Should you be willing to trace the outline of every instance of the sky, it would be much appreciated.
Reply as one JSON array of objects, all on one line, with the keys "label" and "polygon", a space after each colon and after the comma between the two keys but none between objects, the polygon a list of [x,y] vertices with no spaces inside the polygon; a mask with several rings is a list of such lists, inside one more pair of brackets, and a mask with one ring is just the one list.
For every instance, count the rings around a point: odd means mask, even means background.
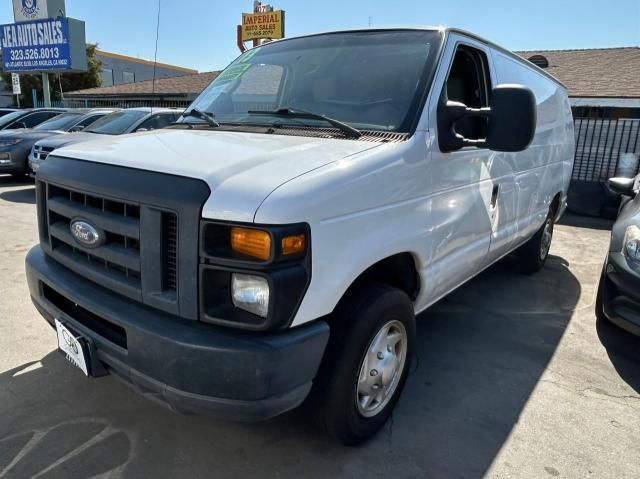
[{"label": "sky", "polygon": [[[384,1],[378,0],[330,0],[307,2],[296,0],[273,0],[272,6],[286,11],[286,36],[292,36],[322,31],[372,26],[423,25],[446,25],[467,29],[511,50],[527,50],[640,46],[640,0],[419,0]],[[207,71],[222,69],[239,54],[236,44],[236,26],[240,21],[242,12],[251,12],[253,0],[160,0],[161,4],[157,61]],[[98,43],[102,50],[153,60],[154,54],[158,0],[66,0],[66,16],[85,20],[87,40]],[[13,23],[11,0],[0,0],[0,24]]]}]

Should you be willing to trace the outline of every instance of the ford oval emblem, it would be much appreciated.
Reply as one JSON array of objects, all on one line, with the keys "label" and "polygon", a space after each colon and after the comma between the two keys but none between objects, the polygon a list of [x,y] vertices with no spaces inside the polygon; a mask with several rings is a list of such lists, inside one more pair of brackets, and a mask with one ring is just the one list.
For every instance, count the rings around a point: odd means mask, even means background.
[{"label": "ford oval emblem", "polygon": [[71,221],[70,228],[71,233],[76,241],[81,245],[85,247],[94,248],[103,243],[104,235],[98,229],[85,220],[79,219]]}]

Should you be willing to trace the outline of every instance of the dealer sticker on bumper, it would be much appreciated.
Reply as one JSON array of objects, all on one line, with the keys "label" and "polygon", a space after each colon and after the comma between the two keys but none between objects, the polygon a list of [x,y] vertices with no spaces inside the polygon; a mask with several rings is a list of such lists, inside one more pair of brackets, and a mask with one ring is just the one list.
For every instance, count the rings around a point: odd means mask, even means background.
[{"label": "dealer sticker on bumper", "polygon": [[63,352],[69,362],[81,369],[86,376],[89,376],[87,366],[86,353],[81,341],[80,336],[76,336],[57,319],[55,319],[55,325],[57,333],[59,349]]}]

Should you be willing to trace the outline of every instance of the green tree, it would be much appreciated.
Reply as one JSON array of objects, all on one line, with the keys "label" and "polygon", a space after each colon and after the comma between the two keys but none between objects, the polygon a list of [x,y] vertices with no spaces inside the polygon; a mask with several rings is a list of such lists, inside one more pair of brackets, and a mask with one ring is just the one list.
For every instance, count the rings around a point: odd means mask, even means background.
[{"label": "green tree", "polygon": [[[102,62],[96,55],[97,44],[87,44],[86,48],[88,68],[86,72],[76,73],[49,74],[49,79],[50,93],[52,101],[61,100],[62,98],[61,93],[82,89],[97,87],[101,85],[101,78],[100,74],[102,66]],[[41,74],[20,74],[20,78],[22,94],[20,97],[20,105],[24,107],[29,107],[33,106],[31,90],[36,89],[39,100],[43,98],[42,79]],[[2,77],[6,85],[11,86],[11,73],[2,72]]]}]

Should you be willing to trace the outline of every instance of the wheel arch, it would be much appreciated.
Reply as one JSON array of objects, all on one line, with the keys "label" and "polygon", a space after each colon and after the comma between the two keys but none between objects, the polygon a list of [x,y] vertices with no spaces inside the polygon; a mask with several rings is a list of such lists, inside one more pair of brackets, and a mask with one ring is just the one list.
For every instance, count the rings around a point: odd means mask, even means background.
[{"label": "wheel arch", "polygon": [[348,287],[340,299],[336,308],[347,298],[355,292],[371,283],[380,283],[395,287],[406,293],[412,302],[417,298],[421,287],[421,281],[415,257],[411,252],[404,252],[391,255],[380,260],[368,267],[357,276]]}]

